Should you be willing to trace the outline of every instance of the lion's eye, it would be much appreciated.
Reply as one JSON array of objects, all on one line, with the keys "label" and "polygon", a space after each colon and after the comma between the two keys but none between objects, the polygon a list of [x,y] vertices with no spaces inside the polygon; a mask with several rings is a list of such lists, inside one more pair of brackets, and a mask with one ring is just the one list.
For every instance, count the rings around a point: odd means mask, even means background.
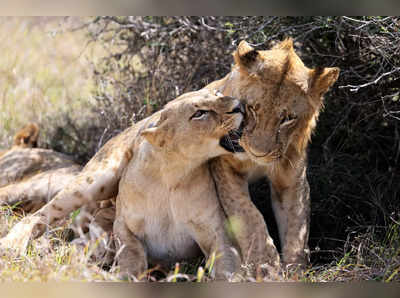
[{"label": "lion's eye", "polygon": [[191,117],[190,119],[194,119],[197,120],[202,119],[210,112],[207,110],[197,110]]}]

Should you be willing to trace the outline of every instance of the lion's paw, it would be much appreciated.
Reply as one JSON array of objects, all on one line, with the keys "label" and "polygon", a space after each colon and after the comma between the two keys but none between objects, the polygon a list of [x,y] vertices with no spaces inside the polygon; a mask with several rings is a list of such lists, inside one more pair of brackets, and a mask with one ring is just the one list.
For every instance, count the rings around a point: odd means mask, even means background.
[{"label": "lion's paw", "polygon": [[0,250],[7,251],[5,250],[10,250],[18,254],[24,254],[28,245],[30,240],[35,237],[35,231],[42,226],[44,226],[41,216],[33,216],[33,215],[25,218],[15,225],[9,232],[6,236],[0,239]]}]

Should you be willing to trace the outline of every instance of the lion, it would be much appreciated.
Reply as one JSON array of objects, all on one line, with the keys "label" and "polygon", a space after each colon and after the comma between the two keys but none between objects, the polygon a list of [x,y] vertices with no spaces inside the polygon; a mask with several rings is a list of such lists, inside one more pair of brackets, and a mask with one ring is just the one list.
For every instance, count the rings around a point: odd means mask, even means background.
[{"label": "lion", "polygon": [[80,165],[75,164],[64,167],[50,169],[8,184],[0,188],[0,206],[16,206],[19,213],[32,213],[38,210],[50,200],[74,178],[75,178],[82,168]]},{"label": "lion", "polygon": [[16,146],[22,148],[36,148],[37,146],[37,142],[40,130],[38,125],[35,123],[30,123],[23,127],[14,137],[14,141],[13,146]]},{"label": "lion", "polygon": [[243,258],[254,264],[268,264],[277,267],[281,261],[261,214],[250,200],[248,184],[262,177],[267,177],[270,183],[272,206],[278,226],[282,257],[282,263],[288,268],[298,267],[305,268],[309,263],[309,254],[308,241],[310,218],[310,201],[309,186],[306,175],[307,161],[307,153],[306,149],[320,112],[323,106],[323,96],[338,78],[339,68],[333,67],[308,69],[295,52],[292,39],[286,39],[268,50],[259,51],[250,46],[246,41],[240,42],[234,54],[235,63],[231,71],[223,79],[210,83],[205,89],[218,90],[225,95],[240,98],[246,103],[248,116],[239,143],[245,152],[216,158],[212,161],[211,166],[221,204],[228,216],[243,224],[236,235]]},{"label": "lion", "polygon": [[214,274],[216,278],[225,278],[236,271],[241,258],[234,252],[224,224],[226,220],[225,215],[219,203],[213,179],[209,170],[208,160],[223,155],[232,153],[220,145],[220,140],[231,131],[238,129],[242,123],[244,110],[239,100],[202,90],[185,94],[177,102],[130,127],[106,143],[89,162],[77,177],[70,183],[51,201],[31,216],[25,218],[13,228],[7,236],[0,241],[2,248],[25,248],[31,236],[37,237],[44,232],[47,224],[53,224],[78,208],[92,201],[101,201],[117,195],[116,214],[113,229],[117,245],[123,249],[118,258],[122,274],[137,275],[146,271],[149,262],[165,264],[197,256],[202,253],[207,257],[215,254]]},{"label": "lion", "polygon": [[47,149],[37,148],[24,148],[14,147],[3,154],[0,158],[0,187],[3,187],[11,183],[17,182],[31,177],[38,174],[46,171],[69,167],[77,165],[71,157],[67,155]]},{"label": "lion", "polygon": [[[37,141],[40,130],[38,125],[35,123],[30,123],[25,126],[20,130],[16,133],[13,139],[13,144],[10,150],[15,148],[36,148],[37,146]],[[0,152],[0,158],[2,156],[9,151],[9,150],[4,151]]]},{"label": "lion", "polygon": [[0,187],[25,179],[42,172],[76,165],[72,158],[64,154],[50,150],[38,148],[37,143],[40,129],[36,123],[30,123],[25,126],[15,134],[13,144],[11,148],[0,153]]},{"label": "lion", "polygon": [[18,205],[19,211],[28,212],[33,212],[39,209],[65,186],[80,171],[82,167],[74,162],[72,158],[64,154],[56,152],[52,150],[37,148],[37,143],[39,132],[39,126],[34,123],[30,123],[17,132],[14,137],[14,142],[11,148],[1,153],[0,158],[0,205],[6,205],[11,206]]}]

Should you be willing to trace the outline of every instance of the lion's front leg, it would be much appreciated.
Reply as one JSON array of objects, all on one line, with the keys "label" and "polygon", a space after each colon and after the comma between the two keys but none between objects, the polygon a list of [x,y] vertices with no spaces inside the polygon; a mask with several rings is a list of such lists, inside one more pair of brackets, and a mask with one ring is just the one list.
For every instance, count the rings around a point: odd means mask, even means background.
[{"label": "lion's front leg", "polygon": [[[309,264],[309,253],[308,242],[309,230],[310,204],[309,185],[306,176],[306,168],[304,167],[300,172],[293,169],[294,173],[287,173],[281,176],[270,177],[271,183],[271,194],[272,204],[278,226],[282,251],[282,255],[283,263],[289,266],[298,268],[299,264],[303,268]],[[289,177],[293,175],[296,177],[290,184],[286,184],[284,177]]]},{"label": "lion's front leg", "polygon": [[229,161],[229,159],[219,158],[211,162],[211,171],[214,178],[219,199],[231,225],[234,238],[240,250],[243,262],[247,265],[253,266],[253,274],[258,266],[263,273],[273,279],[279,278],[280,268],[280,258],[272,239],[268,232],[263,216],[252,202],[249,194],[247,181],[246,177],[237,172]]},{"label": "lion's front leg", "polygon": [[[140,239],[129,229],[121,216],[117,216],[115,220],[113,228],[114,232],[114,236],[117,253],[116,257],[120,268],[120,278],[128,278],[132,276],[137,279],[141,280],[140,279],[146,276],[146,272],[148,268],[147,253],[144,245]],[[138,223],[139,228],[142,224]]]}]

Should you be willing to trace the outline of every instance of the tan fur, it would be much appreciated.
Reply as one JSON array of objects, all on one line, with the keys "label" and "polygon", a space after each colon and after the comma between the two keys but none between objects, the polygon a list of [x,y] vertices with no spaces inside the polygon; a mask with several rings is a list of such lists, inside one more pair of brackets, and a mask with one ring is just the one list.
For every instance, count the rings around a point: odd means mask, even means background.
[{"label": "tan fur", "polygon": [[49,201],[74,178],[80,172],[81,167],[77,165],[71,165],[71,166],[50,170],[37,174],[17,182],[12,183],[0,188],[0,205],[17,206],[16,210],[21,211],[24,213],[31,213],[36,211],[39,209]]},{"label": "tan fur", "polygon": [[[309,252],[307,244],[309,228],[309,189],[306,177],[306,148],[320,111],[323,105],[322,97],[337,79],[339,72],[339,68],[324,68],[308,69],[294,51],[292,39],[288,39],[265,51],[257,51],[242,40],[234,54],[235,65],[230,73],[223,79],[209,84],[206,88],[220,90],[225,95],[239,97],[248,104],[248,118],[240,143],[247,152],[250,159],[244,156],[234,155],[216,160],[213,166],[216,183],[222,204],[228,215],[240,218],[242,223],[254,222],[256,217],[258,222],[253,224],[254,232],[262,233],[260,243],[267,243],[266,247],[254,247],[249,258],[256,263],[265,262],[273,265],[277,263],[274,256],[271,262],[270,257],[275,255],[271,240],[266,229],[261,216],[256,216],[257,212],[252,204],[248,203],[246,208],[238,208],[236,201],[232,201],[231,194],[243,193],[239,201],[249,200],[248,193],[242,191],[248,189],[248,182],[266,175],[271,183],[272,202],[279,229],[284,264],[308,264]],[[244,232],[237,237],[243,254],[248,250],[248,239],[251,239],[251,232]],[[222,189],[234,177],[242,177],[228,190]]]},{"label": "tan fur", "polygon": [[[115,247],[112,235],[114,222],[116,215],[116,207],[115,209],[116,198],[109,199],[100,201],[93,205],[86,206],[75,219],[74,223],[72,226],[77,236],[72,242],[72,244],[79,245],[84,249],[90,242],[95,244],[92,250],[91,259],[95,262],[103,265],[110,266],[114,263],[115,251]],[[75,208],[78,209],[79,205]]]},{"label": "tan fur", "polygon": [[[222,79],[211,83],[204,88],[221,91],[224,95],[237,97],[245,101],[248,107],[247,111],[248,119],[240,143],[248,154],[237,154],[217,159],[211,164],[221,202],[228,216],[241,223],[242,229],[235,234],[243,255],[252,264],[268,264],[275,268],[278,263],[279,257],[269,235],[262,217],[250,200],[248,193],[248,183],[266,175],[271,183],[272,202],[279,229],[284,264],[303,265],[307,264],[309,259],[308,241],[310,203],[309,198],[309,188],[306,176],[306,148],[323,104],[322,97],[337,79],[339,72],[339,68],[322,68],[308,69],[294,51],[292,39],[288,39],[265,51],[256,51],[243,40],[234,53],[235,64],[231,72]],[[256,245],[249,245],[249,239],[255,239]]]},{"label": "tan fur", "polygon": [[13,144],[11,148],[0,153],[0,187],[28,178],[36,174],[50,169],[54,169],[72,166],[75,164],[71,158],[63,154],[49,150],[36,148],[39,132],[39,126],[33,122],[25,126],[15,134]]},{"label": "tan fur", "polygon": [[[123,273],[138,275],[146,270],[148,262],[165,263],[197,256],[201,250],[206,257],[216,252],[215,274],[218,278],[226,277],[226,273],[235,272],[239,257],[230,249],[231,245],[224,227],[225,216],[219,204],[214,183],[209,171],[208,160],[228,152],[219,145],[219,139],[229,131],[238,128],[243,117],[238,111],[232,112],[239,102],[229,97],[218,97],[205,90],[186,94],[176,103],[133,126],[111,140],[96,154],[77,177],[70,183],[51,201],[33,215],[27,217],[17,224],[5,238],[1,239],[0,244],[2,248],[24,249],[30,237],[37,237],[43,233],[47,224],[51,224],[64,217],[74,209],[91,202],[107,199],[117,194],[116,219],[114,223],[114,233],[118,246],[123,249],[119,256],[119,263]],[[203,117],[195,116],[198,110],[213,110]]]},{"label": "tan fur", "polygon": [[37,141],[39,133],[39,127],[38,125],[34,123],[30,123],[25,126],[15,134],[12,148],[9,150],[1,151],[0,154],[0,158],[9,151],[16,148],[33,148],[37,147]]},{"label": "tan fur", "polygon": [[64,154],[56,152],[52,150],[37,148],[13,148],[0,157],[0,187],[31,177],[39,173],[60,168],[64,168],[76,165],[72,158]]},{"label": "tan fur", "polygon": [[30,123],[22,128],[14,137],[14,141],[13,146],[17,146],[23,148],[33,148],[37,147],[37,143],[39,132],[39,126],[35,123]]},{"label": "tan fur", "polygon": [[81,167],[74,163],[71,157],[51,150],[36,148],[39,129],[37,124],[31,123],[22,128],[14,137],[14,145],[8,150],[3,152],[0,156],[0,205],[18,206],[16,210],[24,212],[33,212],[39,209],[48,201],[52,198],[80,171]]}]

